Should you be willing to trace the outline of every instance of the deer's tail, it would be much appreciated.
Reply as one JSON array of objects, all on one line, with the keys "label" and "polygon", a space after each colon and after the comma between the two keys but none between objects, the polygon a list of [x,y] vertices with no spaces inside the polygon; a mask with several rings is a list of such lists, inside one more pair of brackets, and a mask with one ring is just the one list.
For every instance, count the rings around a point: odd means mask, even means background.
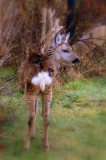
[{"label": "deer's tail", "polygon": [[44,91],[45,89],[45,81],[42,77],[42,80],[40,82],[40,87],[41,91]]}]

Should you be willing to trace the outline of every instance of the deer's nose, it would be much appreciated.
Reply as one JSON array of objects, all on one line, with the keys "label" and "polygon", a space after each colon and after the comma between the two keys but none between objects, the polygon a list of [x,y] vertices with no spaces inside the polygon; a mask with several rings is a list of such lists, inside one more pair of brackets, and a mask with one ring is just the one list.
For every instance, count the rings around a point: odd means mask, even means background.
[{"label": "deer's nose", "polygon": [[80,61],[79,57],[78,59],[77,57],[73,62],[72,60],[72,64],[77,65]]}]

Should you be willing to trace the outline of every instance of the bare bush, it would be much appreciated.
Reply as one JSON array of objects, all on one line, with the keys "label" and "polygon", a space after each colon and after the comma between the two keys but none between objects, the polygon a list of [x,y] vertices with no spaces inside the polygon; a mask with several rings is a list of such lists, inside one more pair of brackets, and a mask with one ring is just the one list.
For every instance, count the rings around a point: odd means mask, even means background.
[{"label": "bare bush", "polygon": [[106,45],[106,34],[105,30],[106,26],[106,9],[105,11],[106,5],[106,1],[104,0],[93,0],[95,1],[87,0],[81,0],[79,4],[78,2],[80,1],[77,1],[76,9],[74,25],[74,35],[71,40],[73,47],[78,55],[83,58],[80,65],[79,69],[81,74],[84,75],[101,75],[101,70],[104,70],[104,64],[106,64],[106,58],[105,54],[106,48],[105,43]]},{"label": "bare bush", "polygon": [[[56,10],[55,15],[58,16],[61,9],[61,14],[60,18],[62,22],[62,20],[66,11],[67,6],[65,0],[61,3],[59,2],[61,1],[53,1],[42,0],[42,2],[37,0],[32,2],[33,1],[24,1],[26,0],[21,1],[17,1],[9,0],[8,2],[5,0],[1,0],[0,6],[1,10],[0,17],[1,22],[0,29],[0,52],[0,66],[2,66],[7,63],[16,66],[20,64],[23,59],[25,59],[25,58],[29,51],[35,50],[39,50],[40,42],[42,34],[42,30],[41,26],[42,22],[42,12],[45,5],[49,10],[50,5],[51,6],[53,7],[51,8]],[[48,28],[46,28],[46,33],[48,32]],[[62,7],[62,4],[66,4],[64,5]]]},{"label": "bare bush", "polygon": [[[60,25],[65,26],[67,16],[72,12],[68,10],[67,9],[67,2],[66,0],[60,1],[62,0],[43,0],[41,1],[37,0],[33,1],[29,0],[18,1],[8,0],[10,1],[5,0],[1,0],[0,3],[0,58],[0,66],[7,65],[12,65],[16,67],[20,65],[21,61],[25,59],[29,52],[34,51],[40,51],[41,46],[45,47],[44,46],[45,38],[46,33],[47,35],[50,30],[50,26],[51,28],[52,20],[50,24],[46,21],[46,27],[45,25],[45,23],[43,26],[44,20],[44,16],[42,22],[42,14],[44,7],[48,8],[49,15],[46,20],[50,18],[52,19],[52,15],[56,17],[59,17],[60,23],[57,19],[57,23],[58,27]],[[93,0],[95,1],[89,0],[76,0],[75,14],[74,23],[70,24],[70,28],[73,24],[74,28],[74,35],[71,40],[71,44],[75,44],[79,41],[83,41],[89,48],[89,60],[93,63],[97,63],[99,58],[99,63],[102,63],[103,59],[104,59],[105,47],[102,47],[102,45],[96,45],[96,43],[92,50],[92,43],[86,40],[81,40],[82,36],[87,33],[93,28],[99,24],[106,24],[106,12],[105,8],[106,4],[105,0]],[[92,57],[94,54],[95,56],[95,49],[96,51],[96,57],[94,61],[92,61]],[[102,49],[102,55],[100,58],[100,54],[97,53],[101,51]],[[89,69],[85,67],[84,72],[88,71]],[[50,7],[52,7],[52,9],[50,12]],[[49,39],[47,36],[45,40]],[[84,58],[82,63],[85,61]],[[82,67],[79,69],[82,70]],[[55,8],[55,12],[54,14],[54,10]],[[46,28],[45,30],[44,28],[45,26]],[[46,46],[45,49],[46,51]]]}]

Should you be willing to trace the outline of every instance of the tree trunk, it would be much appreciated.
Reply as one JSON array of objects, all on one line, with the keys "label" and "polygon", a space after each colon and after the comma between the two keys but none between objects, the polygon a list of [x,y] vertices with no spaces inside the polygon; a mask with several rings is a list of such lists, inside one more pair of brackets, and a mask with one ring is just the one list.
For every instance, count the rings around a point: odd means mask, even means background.
[{"label": "tree trunk", "polygon": [[67,18],[66,30],[67,29],[68,29],[67,32],[70,32],[70,39],[71,39],[73,35],[74,28],[73,24],[72,26],[70,26],[72,23],[74,19],[74,10],[75,4],[75,0],[67,0],[68,5],[68,9],[70,13]]}]

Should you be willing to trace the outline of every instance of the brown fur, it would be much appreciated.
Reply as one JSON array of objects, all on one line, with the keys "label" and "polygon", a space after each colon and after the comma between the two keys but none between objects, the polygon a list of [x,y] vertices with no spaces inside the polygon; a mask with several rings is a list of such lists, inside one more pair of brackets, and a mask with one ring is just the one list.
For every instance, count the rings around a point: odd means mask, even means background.
[{"label": "brown fur", "polygon": [[[79,58],[77,56],[73,51],[69,44],[68,46],[67,40],[69,36],[69,34],[67,35],[66,33],[63,43],[61,35],[62,34],[58,33],[55,39],[54,41],[53,39],[52,45],[53,49],[51,53],[52,56],[48,56],[40,53],[31,53],[25,62],[24,62],[20,68],[19,72],[20,78],[19,77],[20,83],[23,87],[24,85],[25,97],[25,101],[28,108],[29,119],[28,120],[28,129],[25,144],[25,149],[28,149],[30,146],[30,139],[34,138],[35,132],[35,122],[37,114],[38,99],[37,98],[40,92],[42,99],[42,108],[43,124],[43,128],[44,132],[43,133],[44,143],[44,147],[46,151],[49,149],[48,135],[49,123],[49,115],[50,105],[52,98],[52,88],[56,73],[60,70],[59,69],[62,65],[66,65],[69,64],[75,60]],[[40,85],[35,85],[31,83],[33,77],[39,73],[42,72],[46,72],[44,71],[48,71],[50,76],[52,77],[52,80],[51,84],[47,85],[46,86],[45,82],[42,77],[40,81],[38,84]]]},{"label": "brown fur", "polygon": [[35,121],[37,114],[37,97],[39,94],[40,93],[42,97],[42,113],[43,119],[44,137],[44,146],[45,150],[48,150],[49,146],[48,141],[48,135],[49,119],[49,115],[50,105],[52,98],[52,91],[53,81],[51,85],[46,85],[45,88],[44,92],[41,91],[39,85],[35,85],[31,83],[32,78],[40,72],[50,71],[49,72],[49,74],[53,79],[54,82],[55,75],[55,71],[53,65],[47,56],[40,53],[32,53],[27,59],[24,63],[26,65],[21,69],[20,76],[20,84],[23,86],[25,86],[24,90],[25,92],[25,101],[28,108],[29,117],[28,122],[28,128],[27,135],[25,143],[25,149],[28,149],[30,145],[30,139],[34,138],[35,132]]},{"label": "brown fur", "polygon": [[48,62],[49,57],[46,55],[40,54],[42,53],[38,53],[34,52],[36,53],[31,53],[27,59],[22,63],[20,68],[19,71],[19,80],[20,90],[23,90],[24,91],[26,84],[24,83],[28,82],[26,83],[31,83],[31,79],[40,72],[45,71],[43,72],[48,71],[49,71],[50,76],[53,77],[54,77],[55,72],[54,71],[53,65],[50,60]]}]

